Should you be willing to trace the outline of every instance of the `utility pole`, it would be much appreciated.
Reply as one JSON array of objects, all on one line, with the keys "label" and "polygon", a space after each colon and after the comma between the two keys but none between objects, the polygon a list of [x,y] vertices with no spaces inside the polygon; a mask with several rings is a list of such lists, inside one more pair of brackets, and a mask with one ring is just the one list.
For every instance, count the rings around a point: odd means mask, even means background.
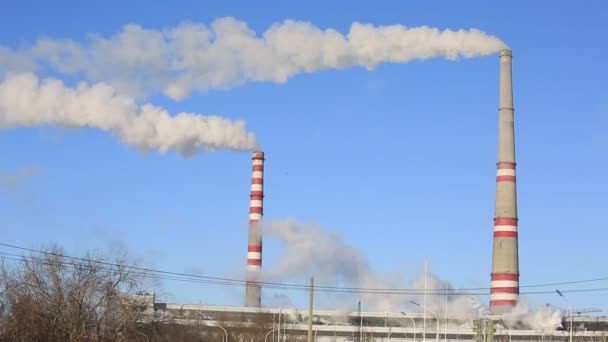
[{"label": "utility pole", "polygon": [[447,342],[447,332],[448,312],[448,284],[446,279],[445,284],[445,304],[444,323],[444,342]]},{"label": "utility pole", "polygon": [[309,300],[308,331],[308,342],[313,342],[312,323],[313,312],[314,300],[314,277],[311,277],[310,280]]},{"label": "utility pole", "polygon": [[475,334],[474,339],[475,342],[485,342],[484,325],[482,320],[480,319],[476,319],[478,320],[474,320],[474,330]]},{"label": "utility pole", "polygon": [[353,317],[351,324],[355,325],[353,340],[355,342],[363,342],[362,339],[362,317],[361,306],[361,302],[359,299],[357,307],[357,311],[359,316],[357,320]]},{"label": "utility pole", "polygon": [[363,323],[362,312],[361,305],[361,301],[359,301],[358,304],[358,308],[360,321],[359,328],[359,342],[363,342],[363,327],[362,329]]},{"label": "utility pole", "polygon": [[495,323],[494,320],[490,319],[486,320],[486,328],[485,326],[486,332],[486,342],[494,342]]},{"label": "utility pole", "polygon": [[426,318],[427,298],[427,271],[428,263],[427,259],[425,259],[424,264],[424,290],[423,311],[423,341],[426,342]]},{"label": "utility pole", "polygon": [[566,298],[561,291],[557,290],[556,289],[556,293],[565,300],[569,307],[570,324],[569,341],[572,342],[573,342],[573,320],[572,307],[570,303]]}]

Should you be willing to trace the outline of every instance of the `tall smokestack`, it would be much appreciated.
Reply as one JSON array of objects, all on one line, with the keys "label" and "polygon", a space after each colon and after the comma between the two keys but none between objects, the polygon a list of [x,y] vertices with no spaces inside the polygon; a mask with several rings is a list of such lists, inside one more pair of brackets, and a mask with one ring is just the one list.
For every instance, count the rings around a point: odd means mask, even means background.
[{"label": "tall smokestack", "polygon": [[262,263],[262,240],[261,227],[258,226],[263,215],[263,200],[264,194],[263,190],[264,168],[264,153],[260,151],[255,151],[252,158],[253,167],[250,200],[249,223],[249,232],[247,262],[246,306],[251,307],[261,307],[261,286],[257,283]]},{"label": "tall smokestack", "polygon": [[492,312],[498,314],[508,311],[517,304],[519,293],[518,237],[517,197],[516,192],[516,171],[514,125],[514,114],[512,84],[512,50],[502,50],[500,54],[500,83],[499,116],[498,159],[497,165],[495,215],[494,222],[493,255],[492,265],[490,307]]}]

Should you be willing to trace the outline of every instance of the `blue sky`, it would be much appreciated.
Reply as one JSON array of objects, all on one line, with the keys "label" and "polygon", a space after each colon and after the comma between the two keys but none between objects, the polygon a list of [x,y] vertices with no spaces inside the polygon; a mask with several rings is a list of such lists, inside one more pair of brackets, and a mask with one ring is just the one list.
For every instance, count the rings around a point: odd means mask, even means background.
[{"label": "blue sky", "polygon": [[[498,94],[498,59],[497,55],[451,61],[440,58],[403,64],[381,64],[372,72],[360,67],[299,74],[285,83],[251,82],[230,89],[196,92],[182,102],[157,94],[147,100],[172,112],[186,111],[213,114],[246,121],[248,128],[256,134],[266,154],[265,219],[293,217],[302,222],[314,222],[342,235],[345,241],[363,252],[378,272],[403,271],[411,278],[420,272],[423,259],[428,258],[432,272],[457,287],[488,287],[491,261]],[[134,23],[153,29],[172,27],[186,20],[207,25],[218,17],[233,16],[259,33],[285,19],[301,20],[346,34],[352,22],[445,28],[476,28],[504,40],[513,51],[518,177],[521,286],[608,276],[602,252],[608,237],[605,223],[608,161],[608,96],[606,84],[606,4],[601,1],[585,1],[585,6],[563,1],[530,4],[526,2],[442,1],[307,2],[160,1],[100,2],[85,5],[77,1],[4,3],[0,32],[0,44],[11,49],[30,45],[42,37],[83,41],[89,32],[107,36],[119,32],[125,24]],[[57,242],[73,254],[123,244],[152,268],[227,277],[244,268],[246,253],[251,153],[222,151],[185,158],[174,152],[144,154],[99,130],[47,127],[0,130],[0,174],[12,183],[0,191],[2,242],[31,247]],[[217,287],[168,282],[163,287],[170,301],[241,305],[243,289],[222,290]],[[567,294],[574,306],[608,308],[605,292]],[[264,264],[270,266],[281,252],[277,242],[265,241]],[[532,302],[562,305],[557,295],[533,295]],[[563,289],[608,287],[608,281],[570,286]],[[40,76],[59,76],[42,69]]]}]

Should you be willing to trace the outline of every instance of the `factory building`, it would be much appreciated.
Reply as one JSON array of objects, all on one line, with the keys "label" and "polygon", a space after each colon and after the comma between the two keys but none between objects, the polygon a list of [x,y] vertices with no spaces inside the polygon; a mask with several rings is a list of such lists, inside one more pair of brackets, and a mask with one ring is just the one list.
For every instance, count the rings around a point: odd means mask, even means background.
[{"label": "factory building", "polygon": [[[498,315],[481,315],[464,319],[449,316],[441,317],[419,313],[315,310],[312,317],[314,342],[382,342],[395,341],[412,342],[437,341],[506,342],[510,341],[533,342],[568,341],[570,335],[568,317],[564,318],[560,326],[550,329],[535,329],[507,322]],[[240,335],[249,332],[257,334],[262,333],[264,341],[288,341],[305,340],[308,332],[308,310],[299,310],[292,308],[261,308],[165,303],[156,303],[148,309],[146,319],[154,321],[202,326],[210,334],[219,334]],[[572,342],[608,342],[608,317],[591,317],[579,316],[573,318]]]}]

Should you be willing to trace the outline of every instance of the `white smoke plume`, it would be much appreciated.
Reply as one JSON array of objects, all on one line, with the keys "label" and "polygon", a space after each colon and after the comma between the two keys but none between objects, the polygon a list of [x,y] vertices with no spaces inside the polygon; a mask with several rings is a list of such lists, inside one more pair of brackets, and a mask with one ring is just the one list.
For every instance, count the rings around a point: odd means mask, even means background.
[{"label": "white smoke plume", "polygon": [[[447,285],[447,313],[449,317],[456,317],[464,321],[469,321],[482,315],[489,314],[489,310],[484,303],[477,295],[481,290],[474,290],[469,296],[468,291],[454,289],[448,281],[441,279],[430,272],[418,274],[409,283],[405,281],[404,274],[395,273],[385,274],[376,272],[372,269],[368,260],[357,248],[346,243],[340,235],[326,230],[314,223],[300,223],[291,218],[283,220],[274,220],[262,222],[262,227],[265,240],[274,239],[279,240],[282,245],[282,253],[276,259],[276,263],[262,269],[264,281],[293,283],[314,275],[317,286],[335,286],[370,289],[408,289],[403,291],[363,291],[357,294],[357,298],[361,299],[365,311],[396,312],[422,310],[409,302],[414,301],[423,305],[425,286],[427,290],[426,307],[441,317],[446,313],[446,298],[444,290]],[[535,329],[555,330],[561,322],[561,313],[546,307],[530,308],[524,297],[521,302],[509,313],[502,317],[514,326],[518,324]],[[327,305],[327,309],[343,308],[345,313],[357,309],[353,305],[353,297],[343,293],[330,293],[331,302]],[[336,302],[336,297],[351,304]],[[324,292],[320,288],[318,297]]]},{"label": "white smoke plume", "polygon": [[563,314],[560,310],[546,306],[539,305],[534,309],[531,308],[526,296],[520,296],[517,305],[509,312],[502,315],[502,318],[514,326],[521,325],[540,331],[552,331],[562,327]]},{"label": "white smoke plume", "polygon": [[74,88],[67,87],[62,81],[50,78],[42,79],[31,73],[9,74],[0,84],[0,129],[19,127],[34,127],[52,125],[70,128],[94,128],[109,132],[125,143],[143,151],[156,150],[162,153],[173,150],[187,156],[203,151],[212,151],[222,149],[242,151],[258,148],[254,133],[247,132],[244,122],[228,120],[218,116],[205,116],[193,113],[181,113],[171,116],[165,109],[149,104],[138,105],[133,98],[117,94],[113,87],[103,83],[91,85],[81,82]]},{"label": "white smoke plume", "polygon": [[411,28],[401,25],[376,26],[369,24],[354,22],[346,35],[331,28],[319,28],[308,22],[289,20],[273,24],[259,36],[246,23],[231,17],[215,19],[209,26],[200,23],[184,22],[174,27],[159,29],[148,29],[135,24],[125,25],[121,31],[109,37],[91,34],[85,43],[67,39],[41,38],[28,49],[16,51],[0,46],[0,55],[15,61],[14,56],[20,54],[23,60],[35,59],[41,66],[49,66],[56,72],[71,75],[82,75],[95,82],[102,81],[110,84],[120,91],[136,97],[159,91],[176,100],[185,99],[193,91],[230,88],[248,81],[267,81],[281,83],[298,74],[360,66],[372,70],[377,64],[388,62],[400,63],[442,57],[452,60],[461,57],[467,58],[492,54],[506,47],[501,40],[476,29],[442,30],[425,26]]},{"label": "white smoke plume", "polygon": [[[277,239],[284,245],[283,252],[277,259],[277,263],[271,267],[263,268],[263,277],[265,281],[275,282],[301,278],[314,274],[317,284],[325,286],[340,286],[370,289],[390,289],[405,288],[414,290],[400,293],[389,293],[369,291],[361,293],[360,297],[367,311],[390,311],[395,312],[416,309],[409,301],[423,303],[425,275],[420,273],[409,285],[404,286],[404,274],[394,273],[385,274],[374,272],[365,256],[356,248],[347,244],[340,235],[325,230],[314,223],[302,224],[292,219],[262,222],[264,239]],[[476,316],[485,309],[482,303],[475,296],[457,295],[448,295],[448,314],[464,318]],[[426,276],[426,286],[429,290],[426,301],[427,307],[439,314],[444,312],[445,296],[443,290],[430,290],[448,288],[448,292],[453,289],[450,284],[429,272]],[[343,294],[331,293],[331,297],[342,296],[349,297]],[[340,304],[333,302],[330,307]]]}]

